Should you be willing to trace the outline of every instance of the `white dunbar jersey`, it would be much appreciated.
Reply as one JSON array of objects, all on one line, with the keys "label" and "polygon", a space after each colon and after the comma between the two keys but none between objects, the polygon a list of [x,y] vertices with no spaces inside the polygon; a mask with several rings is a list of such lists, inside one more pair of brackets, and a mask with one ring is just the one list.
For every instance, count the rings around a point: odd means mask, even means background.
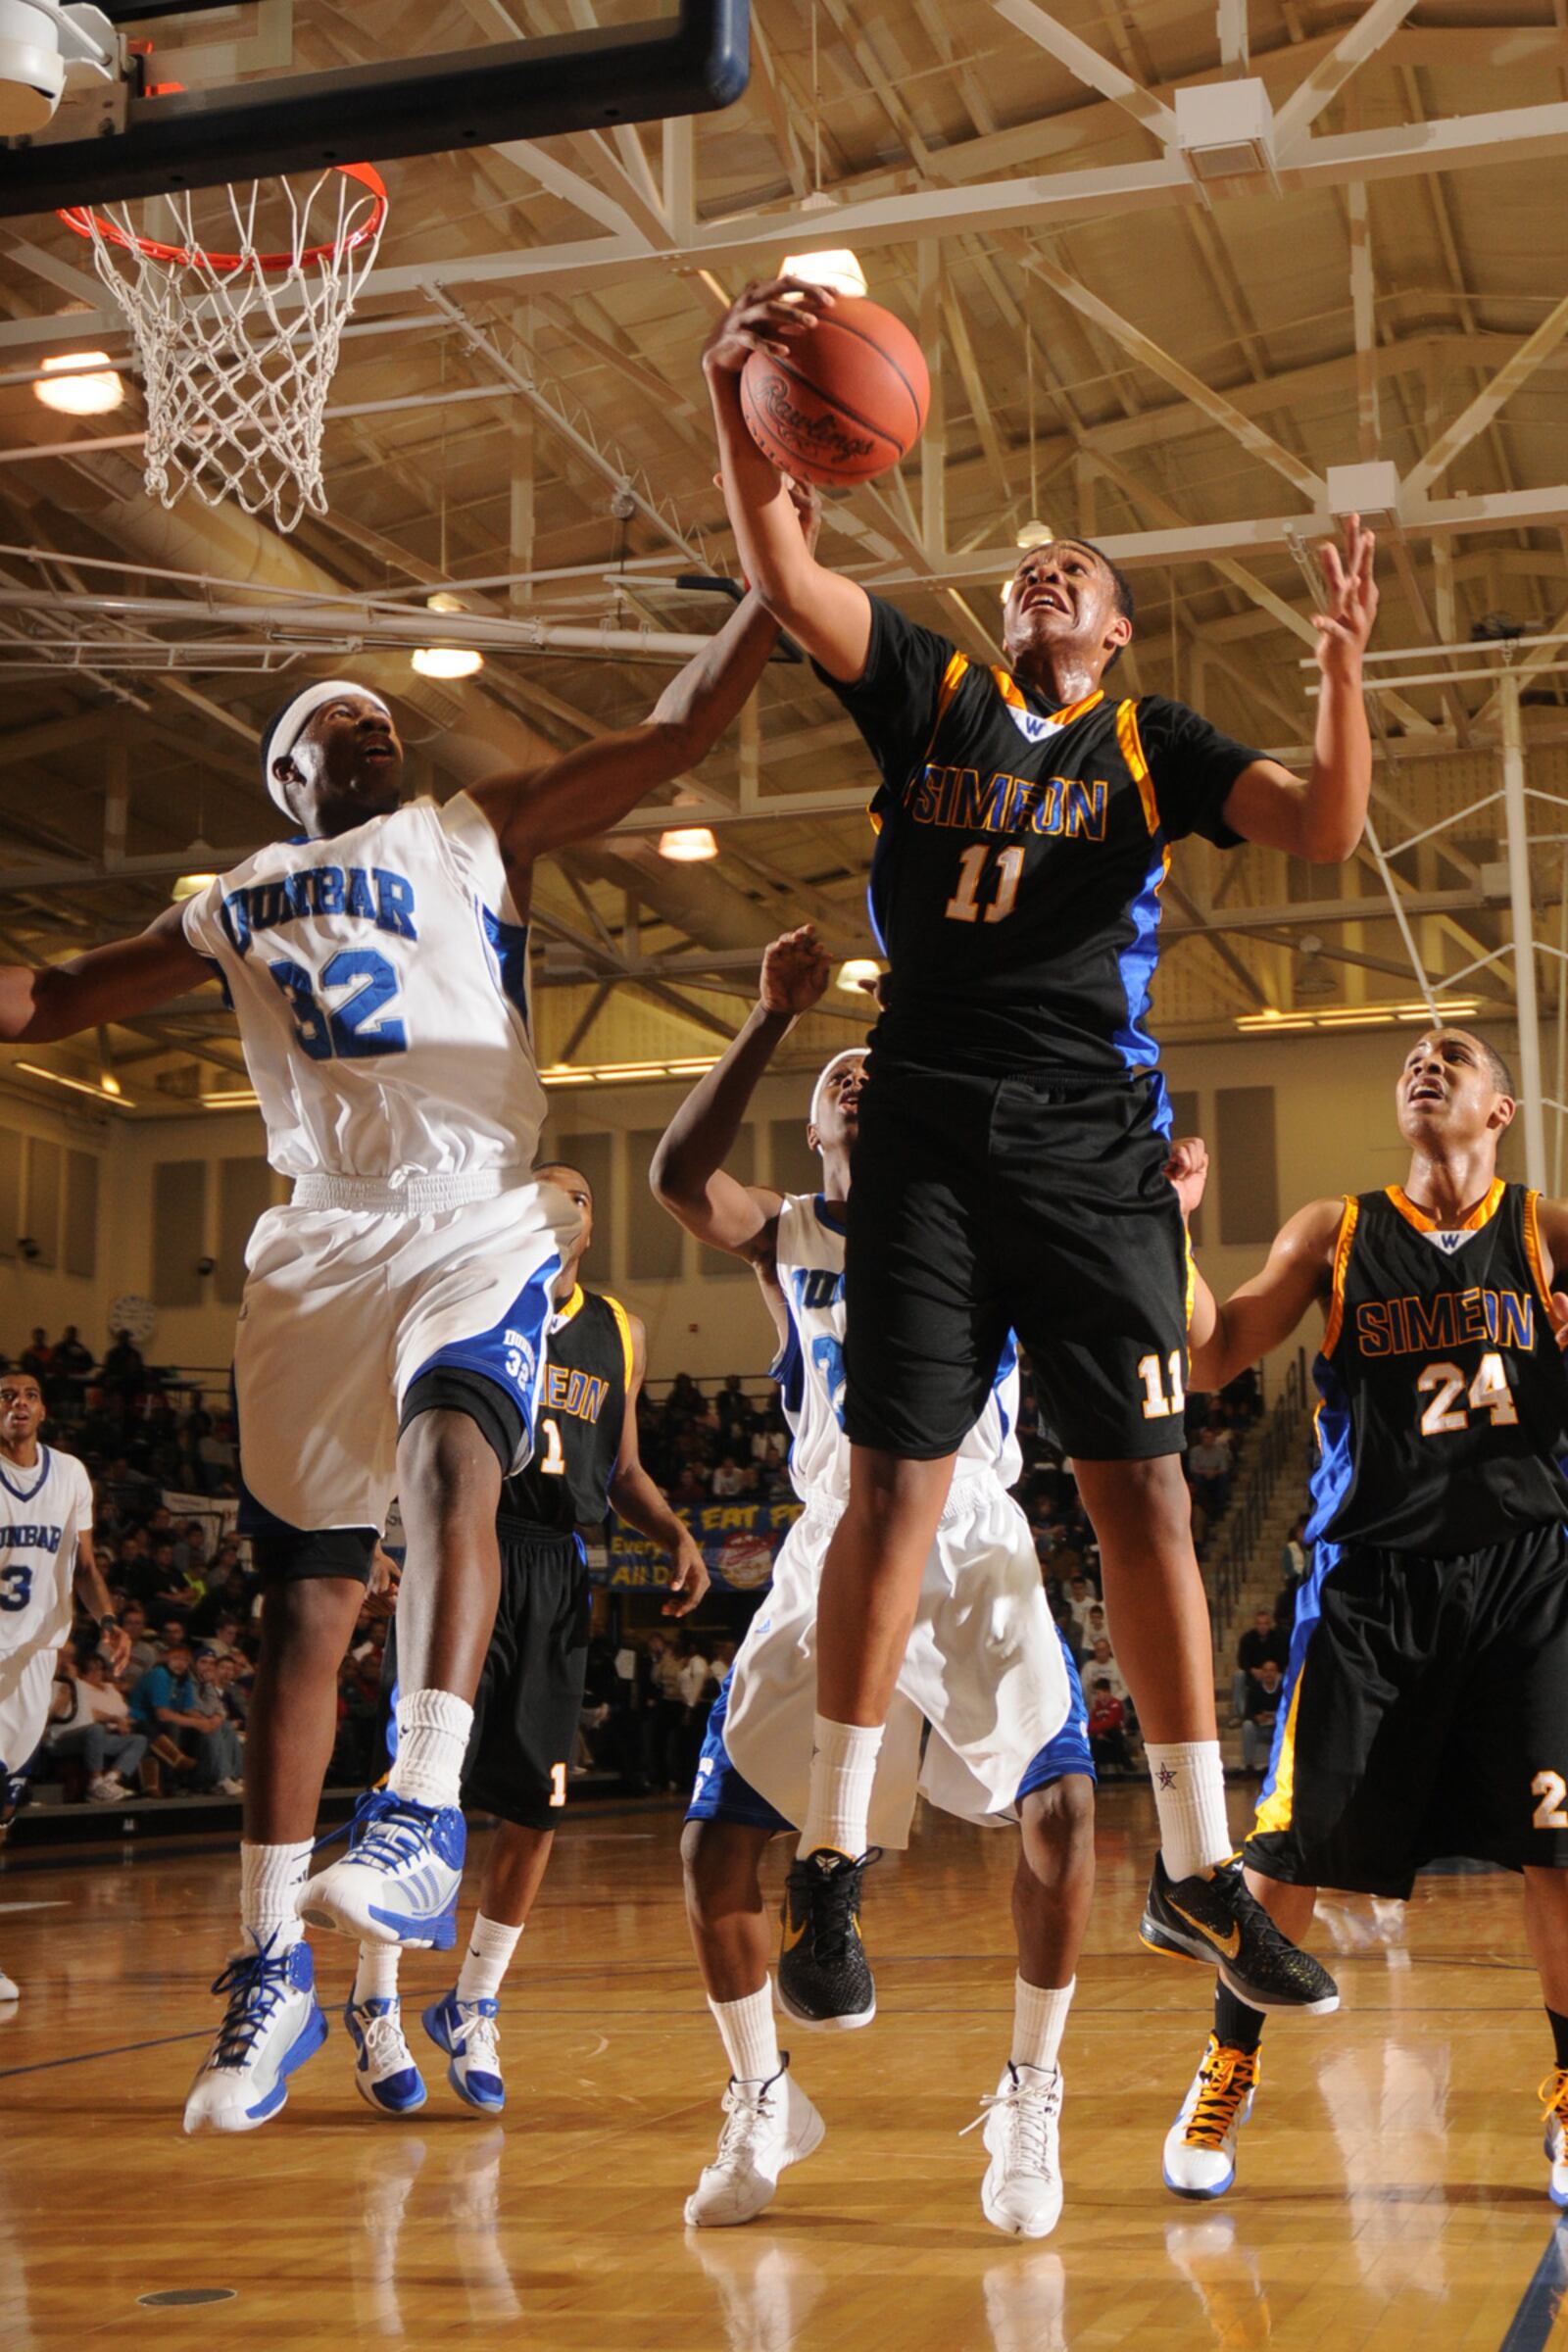
[{"label": "white dunbar jersey", "polygon": [[529,1031],[526,926],[514,919],[496,831],[468,794],[441,806],[422,798],[333,839],[300,839],[268,847],[186,902],[183,922],[189,943],[220,967],[236,1012],[246,1060],[268,1130],[270,1162],[289,1178],[319,1174],[393,1182],[530,1167],[545,1110]]},{"label": "white dunbar jersey", "polygon": [[[848,1500],[851,1450],[843,1426],[845,1384],[843,1350],[845,1328],[843,1209],[818,1196],[786,1196],[779,1215],[776,1269],[791,1321],[790,1337],[772,1369],[780,1388],[782,1408],[792,1435],[791,1481],[802,1499]],[[990,1398],[959,1449],[959,1463],[989,1467],[1008,1491],[1021,1475],[1022,1457],[1016,1435],[1020,1384],[1016,1347],[1009,1334]]]},{"label": "white dunbar jersey", "polygon": [[40,1444],[37,1463],[26,1471],[0,1457],[0,1696],[5,1687],[5,1663],[21,1656],[59,1650],[70,1635],[73,1619],[73,1589],[79,1534],[91,1531],[93,1515],[92,1486],[82,1462]]}]

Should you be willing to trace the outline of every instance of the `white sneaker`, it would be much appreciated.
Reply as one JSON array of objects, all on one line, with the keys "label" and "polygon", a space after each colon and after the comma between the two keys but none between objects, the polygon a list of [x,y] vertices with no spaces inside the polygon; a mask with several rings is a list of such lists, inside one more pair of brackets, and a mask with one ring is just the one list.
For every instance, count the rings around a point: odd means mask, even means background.
[{"label": "white sneaker", "polygon": [[363,1940],[418,1948],[450,1949],[456,1941],[456,1903],[466,1851],[465,1818],[458,1807],[432,1808],[385,1789],[373,1789],[361,1799],[350,1826],[350,1854],[307,1881],[299,1893],[299,1915],[306,1921]]},{"label": "white sneaker", "polygon": [[236,1777],[225,1777],[217,1784],[217,1792],[232,1797],[242,1795],[244,1791],[244,1781]]},{"label": "white sneaker", "polygon": [[356,2049],[355,2085],[375,2112],[395,2117],[413,2114],[425,2104],[426,2088],[402,2030],[399,1997],[373,1997],[357,2004],[351,1993],[343,2012],[343,2021]]},{"label": "white sneaker", "polygon": [[226,2011],[212,2047],[195,2077],[184,2110],[184,2132],[237,2132],[255,2129],[282,2107],[288,2095],[288,2077],[319,2048],[327,2034],[326,2021],[315,1997],[313,1959],[309,1945],[301,1941],[277,1956],[252,1946],[232,1956],[212,1990],[228,1994]]},{"label": "white sneaker", "polygon": [[86,1793],[90,1802],[102,1804],[121,1802],[127,1793],[122,1784],[113,1774],[94,1775],[88,1782]]},{"label": "white sneaker", "polygon": [[750,2222],[769,2205],[783,2170],[814,2153],[826,2131],[819,2113],[789,2074],[786,2052],[779,2073],[762,2083],[730,2082],[721,2102],[726,2119],[713,2162],[705,2169],[683,2211],[686,2225],[697,2228],[732,2227]]},{"label": "white sneaker", "polygon": [[1260,2054],[1222,2045],[1211,2033],[1202,2060],[1164,2142],[1163,2175],[1166,2185],[1179,2195],[1200,2200],[1223,2195],[1235,2181],[1237,2133],[1250,2117],[1260,2073]]},{"label": "white sneaker", "polygon": [[20,1986],[9,1976],[4,1969],[0,1967],[0,2003],[14,2003],[20,1999]]},{"label": "white sneaker", "polygon": [[1063,2197],[1059,2161],[1059,2119],[1063,2085],[1059,2068],[1042,2070],[1007,2062],[997,2092],[982,2099],[982,2114],[965,2132],[983,2123],[983,2138],[991,2159],[981,2189],[982,2208],[988,2221],[1004,2233],[1033,2237],[1048,2236],[1059,2218]]},{"label": "white sneaker", "polygon": [[1543,2082],[1538,2094],[1544,2101],[1544,2148],[1550,2168],[1548,2195],[1558,2208],[1568,2208],[1568,2069],[1554,2069]]},{"label": "white sneaker", "polygon": [[507,2104],[499,2051],[499,2001],[491,1996],[463,2000],[454,1987],[424,2010],[421,2021],[430,2039],[449,2056],[448,2082],[463,2102],[480,2113],[499,2114]]}]

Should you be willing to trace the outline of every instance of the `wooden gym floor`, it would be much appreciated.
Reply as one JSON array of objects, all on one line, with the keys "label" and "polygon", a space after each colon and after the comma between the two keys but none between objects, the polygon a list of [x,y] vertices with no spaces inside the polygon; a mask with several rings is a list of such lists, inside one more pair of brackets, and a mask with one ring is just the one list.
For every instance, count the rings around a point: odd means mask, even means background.
[{"label": "wooden gym floor", "polygon": [[[351,1954],[318,1937],[318,1973],[333,2031],[278,2119],[241,2139],[183,2138],[179,2105],[217,2009],[205,1993],[231,1934],[233,1866],[228,1856],[146,1854],[98,1866],[12,1867],[0,1881],[0,1957],[24,1994],[0,2019],[0,2349],[83,2345],[329,2347],[450,2343],[531,2352],[1071,2352],[1135,2342],[1173,2352],[1259,2346],[1534,2352],[1568,2339],[1555,2321],[1568,2271],[1568,2220],[1554,2231],[1533,2094],[1550,2054],[1511,1881],[1497,1875],[1427,1879],[1404,1914],[1345,1900],[1319,1934],[1346,1995],[1337,2019],[1273,2026],[1238,2187],[1218,2205],[1180,2204],[1160,2184],[1160,2142],[1203,2042],[1204,1977],[1143,1953],[1134,1936],[1153,1812],[1142,1788],[1102,1795],[1100,1896],[1065,2046],[1064,2219],[1044,2245],[1002,2238],[979,2214],[980,2134],[958,2139],[1006,2054],[1012,1970],[1007,1903],[1013,1842],[926,1817],[912,1853],[871,1874],[866,1922],[884,2010],[869,2034],[795,2037],[796,2068],[829,2125],[820,2154],[786,2176],[769,2214],[741,2231],[685,2232],[681,2202],[714,2144],[724,2069],[685,1943],[673,1811],[573,1811],[511,1982],[504,2016],[511,2103],[504,2126],[460,2109],[416,2025],[432,2095],[410,2123],[378,2121],[354,2094],[339,2022]],[[408,2009],[451,1981],[449,1963],[416,1954],[404,1966]],[[231,2289],[193,2308],[141,2308],[137,2298],[170,2290]]]}]

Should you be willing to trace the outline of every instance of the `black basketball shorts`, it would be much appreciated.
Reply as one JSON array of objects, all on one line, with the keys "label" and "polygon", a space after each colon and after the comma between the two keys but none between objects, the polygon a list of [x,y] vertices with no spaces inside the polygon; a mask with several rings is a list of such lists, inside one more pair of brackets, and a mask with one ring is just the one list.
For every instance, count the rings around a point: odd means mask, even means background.
[{"label": "black basketball shorts", "polygon": [[1138,1459],[1183,1450],[1190,1266],[1180,1203],[1162,1169],[1170,1153],[1158,1078],[989,1078],[877,1065],[861,1100],[848,1220],[845,1428],[853,1443],[917,1460],[956,1452],[984,1408],[1010,1330],[1029,1353],[1045,1417],[1067,1453],[1089,1459]]},{"label": "black basketball shorts", "polygon": [[[479,1682],[462,1784],[463,1804],[529,1829],[556,1828],[566,1799],[568,1775],[584,1695],[591,1602],[590,1581],[582,1547],[576,1536],[509,1535],[503,1522],[501,1530],[501,1590],[495,1624]],[[394,1622],[383,1660],[383,1690],[389,1706],[398,1675]]]},{"label": "black basketball shorts", "polygon": [[1244,1855],[1248,1865],[1273,1880],[1404,1898],[1419,1869],[1438,1856],[1467,1856],[1507,1866],[1568,1867],[1568,1537],[1550,1525],[1471,1553],[1439,1559],[1362,1546],[1325,1544],[1298,1605],[1289,1676],[1268,1775]]}]

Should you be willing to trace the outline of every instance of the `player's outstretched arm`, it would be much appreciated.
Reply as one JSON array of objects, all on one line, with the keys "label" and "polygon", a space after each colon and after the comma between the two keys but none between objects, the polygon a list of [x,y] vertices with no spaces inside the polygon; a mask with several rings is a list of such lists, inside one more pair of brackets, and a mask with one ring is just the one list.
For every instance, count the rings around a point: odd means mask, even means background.
[{"label": "player's outstretched arm", "polygon": [[1352,514],[1346,519],[1343,557],[1331,541],[1319,551],[1325,585],[1324,608],[1310,616],[1318,634],[1317,660],[1320,681],[1311,771],[1305,782],[1274,760],[1256,760],[1238,776],[1225,803],[1224,818],[1243,838],[1316,862],[1340,862],[1352,856],[1364,829],[1371,782],[1371,746],[1362,683],[1362,661],[1376,616],[1379,594],[1374,572],[1375,535]]},{"label": "player's outstretched arm", "polygon": [[745,1186],[725,1172],[724,1163],[734,1146],[755,1089],[793,1022],[819,1001],[827,985],[832,963],[808,924],[776,939],[763,954],[758,1004],[719,1061],[693,1088],[657,1146],[650,1170],[650,1186],[662,1205],[703,1243],[745,1258],[764,1271],[770,1265],[781,1196],[764,1188]]},{"label": "player's outstretched arm", "polygon": [[1297,1212],[1278,1233],[1263,1268],[1220,1304],[1199,1273],[1189,1340],[1191,1387],[1201,1392],[1219,1390],[1289,1338],[1314,1300],[1326,1299],[1331,1290],[1334,1254],[1343,1205],[1340,1200],[1319,1200]]},{"label": "player's outstretched arm", "polygon": [[697,1606],[708,1591],[710,1579],[706,1561],[696,1539],[641,1464],[635,1407],[646,1370],[646,1328],[639,1317],[628,1316],[632,1344],[632,1371],[627,1390],[619,1450],[609,1488],[609,1500],[619,1517],[667,1552],[672,1564],[671,1592],[661,1612],[667,1617],[684,1616]]},{"label": "player's outstretched arm", "polygon": [[778,621],[835,679],[852,684],[863,674],[870,643],[871,608],[863,588],[817,563],[813,544],[804,538],[788,482],[763,456],[746,426],[740,403],[740,374],[753,351],[761,349],[781,357],[814,330],[816,319],[834,302],[831,292],[788,277],[750,285],[711,333],[703,355],[720,451],[722,486],[744,574]]},{"label": "player's outstretched arm", "polygon": [[62,1039],[93,1027],[151,1011],[212,976],[207,961],[184,936],[181,907],[173,906],[164,910],[142,934],[91,950],[59,964],[37,967],[0,965],[0,1043],[42,1043]]}]

